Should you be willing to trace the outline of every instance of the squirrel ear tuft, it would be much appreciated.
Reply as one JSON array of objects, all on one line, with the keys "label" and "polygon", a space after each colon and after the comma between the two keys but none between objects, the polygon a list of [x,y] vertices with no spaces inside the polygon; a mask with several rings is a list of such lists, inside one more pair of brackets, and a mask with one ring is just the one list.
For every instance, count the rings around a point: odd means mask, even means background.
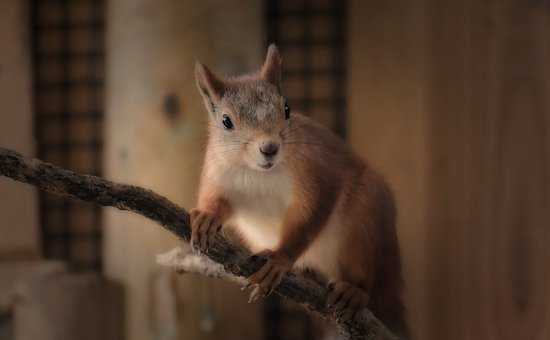
[{"label": "squirrel ear tuft", "polygon": [[[196,60],[195,67],[195,73],[196,83],[199,90],[205,102],[209,107],[221,100],[226,89],[226,85],[223,80],[219,78],[200,62]],[[213,110],[213,106],[208,108]]]},{"label": "squirrel ear tuft", "polygon": [[260,74],[262,79],[276,86],[280,91],[281,87],[282,61],[282,58],[275,44],[270,44],[267,54],[266,59],[262,67]]}]

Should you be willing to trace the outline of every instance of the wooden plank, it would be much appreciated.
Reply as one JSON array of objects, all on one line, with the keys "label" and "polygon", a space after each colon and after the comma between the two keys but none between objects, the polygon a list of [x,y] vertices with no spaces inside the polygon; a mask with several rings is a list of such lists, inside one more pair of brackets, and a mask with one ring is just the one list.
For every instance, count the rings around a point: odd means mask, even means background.
[{"label": "wooden plank", "polygon": [[548,132],[547,117],[550,112],[544,93],[548,79],[542,76],[544,69],[541,25],[548,17],[539,13],[544,9],[531,6],[528,2],[510,1],[456,2],[434,2],[430,7],[432,59],[431,109],[431,176],[429,249],[434,260],[431,273],[434,284],[431,299],[430,338],[463,339],[541,339],[549,337],[543,331],[549,306],[542,287],[548,287],[548,253],[543,249],[550,235],[543,226],[548,223],[548,173],[543,165],[549,156],[544,140]]},{"label": "wooden plank", "polygon": [[406,3],[352,2],[350,38],[350,134],[352,144],[386,174],[396,191],[400,216],[399,229],[406,271],[409,318],[415,335],[420,339],[546,339],[550,337],[550,299],[544,288],[550,287],[550,252],[546,249],[550,239],[550,62],[550,8],[546,3],[514,0],[451,1],[427,0],[413,4]]}]

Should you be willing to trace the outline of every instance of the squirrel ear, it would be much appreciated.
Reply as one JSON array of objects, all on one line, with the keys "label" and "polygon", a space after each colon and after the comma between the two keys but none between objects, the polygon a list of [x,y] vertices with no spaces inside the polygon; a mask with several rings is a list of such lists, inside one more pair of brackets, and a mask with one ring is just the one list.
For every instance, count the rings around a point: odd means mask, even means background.
[{"label": "squirrel ear", "polygon": [[282,59],[282,58],[275,44],[270,44],[267,54],[266,59],[262,67],[260,74],[262,79],[276,86],[280,91],[281,87]]},{"label": "squirrel ear", "polygon": [[214,104],[219,102],[221,100],[226,89],[226,84],[206,67],[201,63],[197,61],[195,65],[195,73],[196,83],[198,88],[209,111],[213,113],[214,109]]}]

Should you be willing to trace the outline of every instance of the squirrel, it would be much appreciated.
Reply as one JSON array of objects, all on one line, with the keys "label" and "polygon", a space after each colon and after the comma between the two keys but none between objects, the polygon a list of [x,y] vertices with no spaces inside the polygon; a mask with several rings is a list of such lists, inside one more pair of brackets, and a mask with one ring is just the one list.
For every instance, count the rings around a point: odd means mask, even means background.
[{"label": "squirrel", "polygon": [[331,311],[344,320],[352,320],[360,309],[367,307],[391,329],[406,333],[405,311],[401,296],[403,284],[396,226],[396,210],[392,193],[383,177],[357,156],[338,136],[306,116],[292,112],[282,90],[282,58],[276,46],[271,44],[261,70],[255,73],[229,78],[220,78],[197,60],[195,67],[196,83],[209,115],[208,140],[199,189],[197,206],[190,214],[193,248],[207,252],[210,239],[223,228],[230,228],[242,237],[250,252],[267,257],[267,262],[247,279],[255,288],[251,300],[267,295],[279,284],[283,276],[292,269],[306,268],[319,273],[330,282],[327,303]]}]

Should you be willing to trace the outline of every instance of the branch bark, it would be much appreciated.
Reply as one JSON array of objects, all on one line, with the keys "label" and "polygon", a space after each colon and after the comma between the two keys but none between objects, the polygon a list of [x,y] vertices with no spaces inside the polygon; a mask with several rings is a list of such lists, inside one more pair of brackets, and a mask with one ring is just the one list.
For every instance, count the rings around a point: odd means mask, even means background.
[{"label": "branch bark", "polygon": [[[109,206],[139,214],[157,222],[168,231],[185,241],[189,241],[191,233],[188,212],[164,197],[144,188],[116,183],[94,176],[79,174],[36,159],[27,158],[11,150],[0,148],[0,175],[35,186],[40,190],[98,204],[102,206]],[[335,321],[344,337],[348,339],[377,339],[398,340],[399,338],[386,328],[369,310],[365,310],[352,322],[343,322],[334,317],[326,307],[327,288],[314,281],[293,273],[289,273],[274,292],[301,305],[320,316]],[[227,273],[237,277],[247,277],[259,269],[265,261],[265,258],[251,257],[247,250],[233,245],[219,234],[205,255],[214,262],[220,264]]]}]

